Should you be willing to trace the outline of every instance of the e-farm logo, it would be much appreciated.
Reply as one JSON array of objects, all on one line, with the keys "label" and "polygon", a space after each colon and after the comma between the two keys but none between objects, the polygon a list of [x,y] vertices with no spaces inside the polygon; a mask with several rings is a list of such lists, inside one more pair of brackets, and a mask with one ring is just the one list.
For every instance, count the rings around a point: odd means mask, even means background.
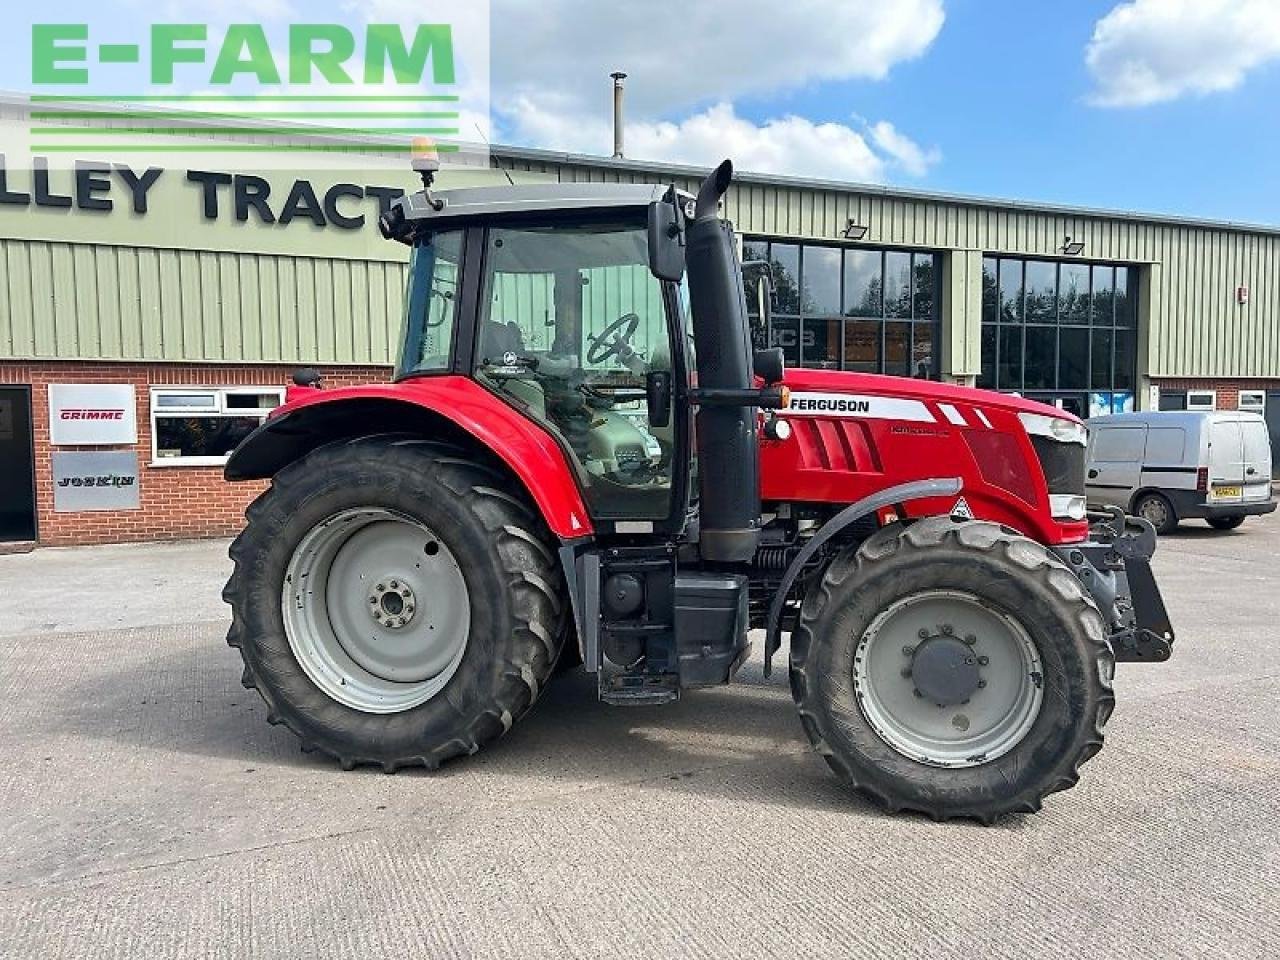
[{"label": "e-farm logo", "polygon": [[233,24],[220,29],[203,23],[151,24],[139,40],[121,43],[115,25],[110,39],[96,37],[88,23],[36,23],[31,26],[31,70],[30,153],[35,154],[230,152],[241,153],[284,153],[412,150],[414,137],[429,136],[442,153],[458,149],[445,141],[459,134],[460,101],[454,31],[450,23],[370,23],[357,30],[339,23]]}]

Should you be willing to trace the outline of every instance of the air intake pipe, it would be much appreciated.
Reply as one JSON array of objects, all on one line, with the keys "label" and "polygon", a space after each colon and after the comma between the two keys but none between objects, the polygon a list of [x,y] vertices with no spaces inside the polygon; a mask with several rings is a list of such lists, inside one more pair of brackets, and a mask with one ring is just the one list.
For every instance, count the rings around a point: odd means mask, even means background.
[{"label": "air intake pipe", "polygon": [[[687,225],[686,258],[699,391],[750,391],[753,386],[753,357],[743,283],[731,226],[717,216],[718,203],[732,181],[732,163],[726,160],[706,178],[697,195],[693,218]],[[697,415],[700,497],[700,548],[704,560],[719,562],[746,562],[754,558],[760,535],[760,490],[756,407],[744,405],[702,404]]]}]

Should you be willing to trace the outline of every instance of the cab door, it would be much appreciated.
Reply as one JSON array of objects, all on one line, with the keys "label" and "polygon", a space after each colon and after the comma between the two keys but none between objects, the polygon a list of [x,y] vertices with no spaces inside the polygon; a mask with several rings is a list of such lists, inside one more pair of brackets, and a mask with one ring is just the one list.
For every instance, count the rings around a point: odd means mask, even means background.
[{"label": "cab door", "polygon": [[[556,436],[574,466],[588,506],[598,526],[623,532],[647,532],[683,523],[688,486],[687,426],[674,413],[677,376],[683,376],[683,357],[673,336],[679,310],[674,286],[657,280],[649,270],[647,233],[644,224],[591,221],[550,225],[493,227],[487,231],[474,363],[476,378]],[[668,389],[658,389],[664,376]]]}]

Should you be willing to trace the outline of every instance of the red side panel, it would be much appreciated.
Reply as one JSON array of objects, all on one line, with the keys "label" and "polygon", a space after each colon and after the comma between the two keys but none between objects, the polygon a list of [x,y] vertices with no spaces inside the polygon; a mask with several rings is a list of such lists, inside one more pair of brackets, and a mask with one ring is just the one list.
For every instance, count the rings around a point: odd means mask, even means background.
[{"label": "red side panel", "polygon": [[[572,470],[562,450],[546,431],[474,382],[461,376],[418,377],[396,383],[323,390],[291,391],[289,401],[271,414],[275,417],[317,404],[356,399],[380,399],[410,403],[441,415],[469,433],[500,457],[524,483],[553,533],[565,540],[593,534],[591,521]],[[371,432],[377,429],[377,424],[369,424]]]},{"label": "red side panel", "polygon": [[[963,497],[975,517],[1003,523],[1043,543],[1073,542],[1087,537],[1087,523],[1060,522],[1050,516],[1046,486],[1037,456],[1016,414],[1022,410],[1064,416],[1060,412],[1023,399],[931,382],[877,376],[798,369],[787,371],[786,382],[793,395],[792,408],[778,412],[792,425],[792,437],[783,441],[761,440],[762,494],[765,501],[849,503],[893,485],[927,478],[960,477]],[[948,514],[955,508],[957,497],[919,500],[904,506],[910,516]]]}]

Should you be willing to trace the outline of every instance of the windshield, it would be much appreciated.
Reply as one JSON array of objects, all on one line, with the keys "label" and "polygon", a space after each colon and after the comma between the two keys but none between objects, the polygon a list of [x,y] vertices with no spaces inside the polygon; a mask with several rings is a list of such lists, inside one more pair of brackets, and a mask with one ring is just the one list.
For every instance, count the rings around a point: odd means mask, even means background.
[{"label": "windshield", "polygon": [[396,372],[397,377],[423,373],[447,371],[450,367],[458,303],[458,285],[463,233],[458,230],[435,233],[413,247],[409,265],[406,292],[401,356]]}]

